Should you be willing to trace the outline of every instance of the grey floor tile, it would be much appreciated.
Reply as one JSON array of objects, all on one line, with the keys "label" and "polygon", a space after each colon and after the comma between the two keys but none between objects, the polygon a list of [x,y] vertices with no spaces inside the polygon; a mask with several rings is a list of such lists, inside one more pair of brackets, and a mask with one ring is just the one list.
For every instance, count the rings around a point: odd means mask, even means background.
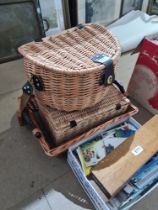
[{"label": "grey floor tile", "polygon": [[148,111],[148,110],[143,107],[138,103],[136,101],[132,100],[133,103],[138,107],[139,111],[134,117],[141,125],[142,123],[142,125],[153,117],[153,114]]},{"label": "grey floor tile", "polygon": [[56,190],[52,190],[48,192],[46,197],[52,209],[53,210],[59,210],[64,208],[64,210],[88,210],[88,209],[76,204],[73,202],[60,192],[54,191]]},{"label": "grey floor tile", "polygon": [[21,87],[26,79],[24,71],[23,62],[22,58],[17,60],[1,64],[0,65],[0,95],[3,94],[14,91],[21,88]]},{"label": "grey floor tile", "polygon": [[11,123],[11,121],[13,117],[14,116],[18,106],[18,102],[17,97],[20,96],[21,92],[21,90],[17,90],[19,91],[13,91],[12,93],[8,93],[6,94],[0,95],[0,133],[5,131],[9,129],[10,129]]},{"label": "grey floor tile", "polygon": [[116,72],[116,79],[120,81],[121,81],[125,88],[126,89],[127,89],[129,81],[133,72],[134,67],[137,60],[138,54],[131,55],[131,52],[130,52],[123,54],[121,57],[119,64],[119,68]]},{"label": "grey floor tile", "polygon": [[33,137],[30,130],[25,127],[19,127],[15,116],[11,119],[10,128],[6,131],[0,134],[0,167],[1,171],[0,176],[0,209],[5,210],[11,206],[16,204],[27,197],[55,180],[62,175],[68,172],[69,168],[66,161],[64,157],[56,158],[50,158],[45,155],[38,142],[38,140]]},{"label": "grey floor tile", "polygon": [[158,189],[156,189],[149,194],[143,199],[132,207],[131,210],[158,210]]},{"label": "grey floor tile", "polygon": [[32,195],[31,197],[27,198],[21,202],[17,205],[6,210],[52,210],[45,196],[41,190],[37,192]]},{"label": "grey floor tile", "polygon": [[89,199],[83,190],[81,186],[76,178],[72,172],[70,170],[70,172],[66,174],[60,178],[55,181],[56,182],[51,183],[46,187],[44,189],[45,194],[49,203],[53,210],[63,209],[62,208],[62,206],[64,206],[64,210],[84,210],[90,209],[88,210],[93,210],[94,208],[91,203]]},{"label": "grey floor tile", "polygon": [[22,207],[21,210],[52,210],[50,206],[49,207],[49,203],[48,203],[46,198],[44,197],[46,196],[41,196],[43,197],[36,199],[38,200],[35,200],[31,203],[28,202],[26,206]]}]

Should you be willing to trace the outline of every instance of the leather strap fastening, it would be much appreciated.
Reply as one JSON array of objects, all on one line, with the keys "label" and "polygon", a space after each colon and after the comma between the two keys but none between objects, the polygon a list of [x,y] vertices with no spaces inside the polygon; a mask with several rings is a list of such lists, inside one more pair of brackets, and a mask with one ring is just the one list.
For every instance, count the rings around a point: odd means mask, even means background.
[{"label": "leather strap fastening", "polygon": [[91,57],[91,59],[92,61],[97,63],[104,64],[105,66],[105,70],[103,74],[99,84],[102,85],[104,84],[105,86],[110,85],[113,83],[115,79],[114,68],[112,59],[108,56],[103,54],[96,54],[95,56]]}]

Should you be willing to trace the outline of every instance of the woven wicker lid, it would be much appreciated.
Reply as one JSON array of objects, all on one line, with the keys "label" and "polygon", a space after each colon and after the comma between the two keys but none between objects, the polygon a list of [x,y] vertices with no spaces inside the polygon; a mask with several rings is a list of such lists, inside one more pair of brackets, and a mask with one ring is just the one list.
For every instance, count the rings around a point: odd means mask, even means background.
[{"label": "woven wicker lid", "polygon": [[18,49],[21,54],[25,57],[33,61],[37,65],[42,66],[45,68],[56,71],[62,71],[64,72],[71,71],[71,73],[80,73],[95,69],[100,65],[100,69],[104,68],[103,65],[93,62],[90,58],[96,54],[99,53],[105,54],[113,59],[114,65],[117,61],[120,54],[120,47],[118,42],[114,35],[104,27],[96,24],[87,24],[82,28],[74,27],[59,34],[54,36],[43,38],[42,42],[33,42],[23,45]]}]

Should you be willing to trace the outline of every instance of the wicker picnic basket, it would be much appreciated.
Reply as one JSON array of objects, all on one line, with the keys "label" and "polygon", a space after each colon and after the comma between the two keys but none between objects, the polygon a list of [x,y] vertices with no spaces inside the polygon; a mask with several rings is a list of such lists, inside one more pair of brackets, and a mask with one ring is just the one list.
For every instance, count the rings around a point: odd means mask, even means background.
[{"label": "wicker picnic basket", "polygon": [[90,108],[80,111],[73,111],[71,112],[61,111],[44,106],[43,106],[37,101],[39,109],[39,111],[46,124],[51,132],[56,145],[59,145],[68,140],[73,138],[78,135],[106,121],[107,120],[111,119],[114,117],[126,112],[127,109],[130,104],[130,102],[117,88],[112,85],[110,87],[110,94],[106,97],[100,102],[96,105]]},{"label": "wicker picnic basket", "polygon": [[34,82],[36,98],[44,105],[61,110],[69,111],[80,110],[93,106],[102,100],[110,92],[110,86],[101,85],[100,81],[107,68],[106,64],[95,63],[90,59],[97,54],[104,54],[109,57],[112,61],[114,72],[118,67],[118,63],[120,55],[120,47],[116,38],[104,27],[96,24],[87,24],[82,27],[75,27],[65,31],[57,35],[44,38],[42,42],[32,42],[21,46],[18,50],[24,57],[24,66],[29,80]]}]

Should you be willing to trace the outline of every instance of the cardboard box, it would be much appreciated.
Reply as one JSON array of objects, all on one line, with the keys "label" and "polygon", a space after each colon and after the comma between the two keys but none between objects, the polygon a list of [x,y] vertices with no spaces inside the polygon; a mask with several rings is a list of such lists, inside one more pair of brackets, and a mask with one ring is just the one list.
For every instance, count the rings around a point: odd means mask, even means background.
[{"label": "cardboard box", "polygon": [[154,114],[158,114],[158,42],[156,39],[154,40],[147,39],[145,38],[139,47],[140,54],[139,56],[136,64],[131,78],[129,83],[128,90],[127,90],[129,95],[144,107],[152,113]]}]

